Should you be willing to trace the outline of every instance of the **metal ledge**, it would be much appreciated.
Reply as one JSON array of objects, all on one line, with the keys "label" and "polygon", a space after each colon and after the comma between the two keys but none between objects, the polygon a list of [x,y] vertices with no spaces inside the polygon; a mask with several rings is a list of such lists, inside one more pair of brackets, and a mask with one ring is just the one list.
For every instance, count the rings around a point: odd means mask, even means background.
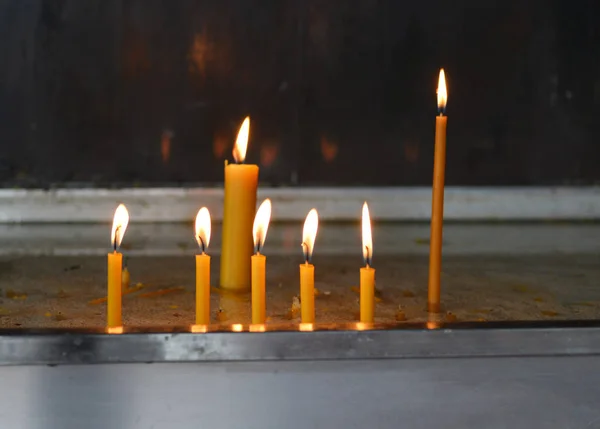
[{"label": "metal ledge", "polygon": [[[238,361],[341,360],[411,358],[499,357],[534,356],[581,356],[600,355],[600,321],[575,321],[559,323],[503,323],[441,324],[437,323],[369,326],[354,323],[345,326],[315,325],[312,332],[301,332],[298,325],[268,326],[267,332],[232,332],[231,328],[215,327],[206,333],[192,333],[193,327],[157,330],[128,329],[119,335],[107,334],[100,330],[62,331],[58,330],[0,331],[0,365],[57,365],[70,364]],[[235,325],[237,330],[250,330],[249,326]]]},{"label": "metal ledge", "polygon": [[[106,189],[0,190],[0,223],[91,223],[95,222],[106,223],[110,220],[118,203],[125,203],[130,211],[132,222],[191,222],[200,206],[207,206],[214,221],[222,220],[223,200],[223,187],[210,188],[173,188],[127,189],[112,190]],[[446,220],[470,221],[509,220],[600,220],[600,187],[456,187],[448,186],[445,191],[444,214]],[[318,208],[321,220],[357,221],[362,203],[367,200],[376,219],[390,221],[428,221],[431,213],[431,187],[384,188],[360,187],[336,188],[259,188],[258,199],[271,198],[274,209],[274,221],[301,221],[311,207]]]}]

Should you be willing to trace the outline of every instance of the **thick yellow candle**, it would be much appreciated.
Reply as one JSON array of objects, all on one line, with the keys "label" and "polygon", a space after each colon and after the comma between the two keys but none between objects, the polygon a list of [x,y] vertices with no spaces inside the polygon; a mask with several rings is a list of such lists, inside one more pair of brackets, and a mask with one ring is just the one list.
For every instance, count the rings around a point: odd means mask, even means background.
[{"label": "thick yellow candle", "polygon": [[436,119],[435,147],[432,200],[429,272],[428,295],[428,311],[434,313],[439,313],[441,305],[440,300],[441,289],[440,291],[443,225],[444,188],[445,174],[446,152],[446,134],[447,118],[444,114],[447,101],[447,92],[444,72],[442,68],[440,72],[437,95],[438,101],[438,107],[440,114]]},{"label": "thick yellow candle", "polygon": [[375,310],[374,306],[375,302],[375,269],[371,268],[373,252],[373,247],[371,227],[369,211],[367,203],[364,202],[362,212],[362,237],[363,257],[366,267],[360,269],[360,321],[364,323],[373,323]]},{"label": "thick yellow candle", "polygon": [[252,309],[252,324],[264,324],[266,320],[266,257],[260,253],[264,245],[271,215],[271,202],[267,198],[261,205],[258,210],[255,217],[252,231],[254,243],[254,247],[256,254],[251,257],[251,279],[252,297],[251,301]]},{"label": "thick yellow candle", "polygon": [[122,254],[116,251],[121,243],[129,221],[129,216],[125,206],[122,204],[117,207],[115,213],[111,233],[111,241],[114,251],[108,254],[107,261],[108,261],[107,268],[107,328],[113,328],[122,326]]},{"label": "thick yellow candle", "polygon": [[246,118],[239,131],[233,153],[237,164],[225,164],[225,187],[222,238],[221,269],[220,282],[221,288],[238,291],[247,290],[250,286],[250,257],[253,252],[252,233],[253,219],[256,207],[256,199],[259,169],[257,165],[247,165],[243,164],[245,157],[248,140],[249,128],[249,118]]},{"label": "thick yellow candle", "polygon": [[314,276],[314,266],[310,263],[312,256],[315,240],[318,228],[318,214],[316,209],[311,209],[306,218],[303,230],[303,239],[302,246],[305,263],[300,265],[300,293],[301,323],[314,323],[315,319]]},{"label": "thick yellow candle", "polygon": [[196,256],[196,325],[210,325],[210,256],[205,253],[210,242],[211,230],[211,220],[209,211],[206,207],[202,207],[197,214],[195,224],[195,237],[202,253]]}]

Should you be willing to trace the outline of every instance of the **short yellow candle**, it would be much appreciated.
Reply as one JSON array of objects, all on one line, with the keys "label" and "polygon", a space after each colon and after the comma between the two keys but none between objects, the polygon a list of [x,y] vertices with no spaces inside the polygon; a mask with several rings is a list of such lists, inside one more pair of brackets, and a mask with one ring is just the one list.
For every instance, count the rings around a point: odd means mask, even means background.
[{"label": "short yellow candle", "polygon": [[258,253],[251,256],[251,268],[252,272],[251,279],[252,295],[251,299],[252,311],[252,324],[264,324],[266,319],[266,285],[265,287],[266,279],[266,256]]},{"label": "short yellow candle", "polygon": [[125,206],[122,204],[117,207],[114,217],[111,234],[111,240],[113,252],[108,254],[107,261],[108,259],[107,294],[107,328],[113,328],[122,326],[122,264],[123,258],[122,254],[117,251],[121,243],[129,221],[129,217],[128,212]]},{"label": "short yellow candle", "polygon": [[225,164],[225,186],[223,223],[220,284],[223,289],[240,291],[247,290],[250,286],[250,257],[253,253],[252,233],[253,219],[256,207],[256,199],[259,169],[257,165],[243,165],[246,153],[249,131],[249,118],[247,117],[244,121],[239,131],[233,153],[236,164]]},{"label": "short yellow candle", "polygon": [[372,263],[373,249],[371,226],[369,211],[366,201],[363,206],[362,215],[362,235],[363,257],[366,266],[360,269],[360,321],[363,323],[373,323],[374,319],[375,305],[375,269],[371,268]]},{"label": "short yellow candle", "polygon": [[211,231],[211,221],[210,214],[207,208],[203,207],[199,211],[196,217],[195,226],[195,237],[200,248],[201,254],[196,255],[196,325],[210,325],[210,256],[205,253],[207,249],[210,241]]},{"label": "short yellow candle", "polygon": [[447,118],[444,114],[447,102],[447,93],[444,70],[440,70],[437,94],[439,114],[436,118],[434,165],[432,199],[429,272],[428,293],[428,311],[432,313],[440,313],[441,268],[443,227],[443,216],[446,154],[446,136]]},{"label": "short yellow candle", "polygon": [[314,323],[315,319],[314,276],[314,265],[311,264],[312,255],[316,236],[318,228],[318,214],[316,209],[311,209],[306,218],[303,230],[303,239],[302,246],[305,263],[300,265],[300,291],[301,323]]},{"label": "short yellow candle", "polygon": [[254,219],[253,234],[255,254],[251,258],[251,262],[252,314],[252,324],[264,324],[266,319],[266,257],[260,253],[264,245],[271,215],[271,203],[269,199],[266,199],[259,208]]}]

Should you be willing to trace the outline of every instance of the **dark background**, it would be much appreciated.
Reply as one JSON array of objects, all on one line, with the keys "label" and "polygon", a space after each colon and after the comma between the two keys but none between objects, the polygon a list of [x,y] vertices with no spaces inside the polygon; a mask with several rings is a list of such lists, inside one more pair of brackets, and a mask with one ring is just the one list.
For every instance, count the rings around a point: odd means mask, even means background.
[{"label": "dark background", "polygon": [[438,68],[445,67],[448,79],[448,185],[576,185],[600,183],[600,145],[596,123],[600,113],[600,4],[598,0],[418,0],[0,0],[0,186],[8,187],[91,186],[164,186],[221,183],[224,158],[229,158],[237,129],[246,114],[252,118],[248,161],[260,164],[263,185],[427,185],[431,183]]}]

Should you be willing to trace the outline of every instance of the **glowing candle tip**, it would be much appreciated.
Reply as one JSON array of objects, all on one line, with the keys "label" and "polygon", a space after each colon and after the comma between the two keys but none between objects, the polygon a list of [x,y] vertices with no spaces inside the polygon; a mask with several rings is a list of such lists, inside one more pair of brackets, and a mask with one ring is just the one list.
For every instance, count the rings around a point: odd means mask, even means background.
[{"label": "glowing candle tip", "polygon": [[206,207],[202,207],[198,212],[196,217],[195,224],[195,237],[198,244],[202,253],[205,253],[210,241],[211,231],[211,219],[209,211]]},{"label": "glowing candle tip", "polygon": [[115,253],[120,246],[128,225],[129,219],[129,215],[125,205],[121,204],[117,208],[114,215],[112,228],[111,235],[111,243]]},{"label": "glowing candle tip", "polygon": [[438,112],[442,115],[444,115],[446,108],[448,96],[444,68],[440,69],[438,82],[437,95]]},{"label": "glowing candle tip", "polygon": [[315,240],[318,228],[318,215],[317,210],[313,208],[308,214],[305,221],[303,231],[303,240],[301,246],[302,246],[304,258],[306,263],[311,262],[314,245]]},{"label": "glowing candle tip", "polygon": [[254,249],[256,254],[259,254],[262,249],[264,245],[270,221],[271,215],[271,203],[270,199],[265,199],[259,208],[255,216],[253,227]]},{"label": "glowing candle tip", "polygon": [[367,267],[372,266],[373,247],[371,225],[370,216],[368,206],[369,205],[365,202],[362,209],[362,235],[363,257],[364,262]]},{"label": "glowing candle tip", "polygon": [[247,150],[249,136],[250,118],[246,117],[243,122],[238,132],[235,145],[234,144],[233,155],[234,159],[237,164],[243,163],[245,159]]}]

